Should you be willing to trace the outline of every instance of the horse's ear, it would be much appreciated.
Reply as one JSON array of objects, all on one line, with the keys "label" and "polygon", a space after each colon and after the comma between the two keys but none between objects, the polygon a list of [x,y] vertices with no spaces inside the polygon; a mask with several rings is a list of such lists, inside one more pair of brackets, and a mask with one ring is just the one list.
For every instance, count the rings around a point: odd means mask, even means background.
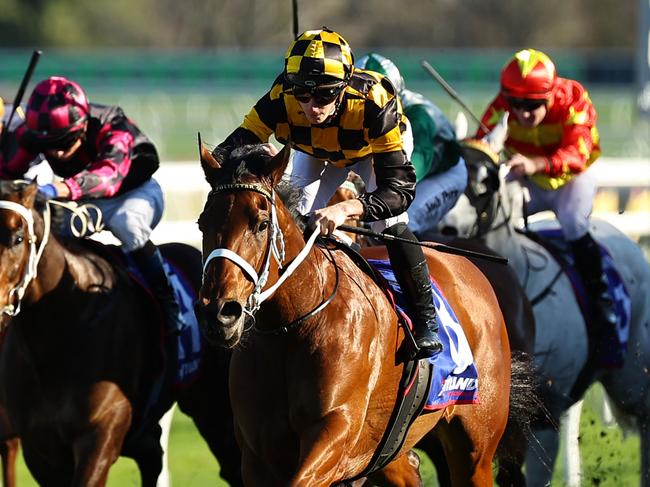
[{"label": "horse's ear", "polygon": [[493,128],[491,132],[484,137],[484,139],[489,145],[493,152],[500,153],[504,148],[508,133],[508,122],[509,112],[505,112],[498,124]]},{"label": "horse's ear", "polygon": [[485,161],[489,161],[495,165],[499,165],[499,154],[493,150],[489,143],[484,139],[467,138],[460,141],[460,144],[463,157],[467,165],[476,165],[481,166]]},{"label": "horse's ear", "polygon": [[21,204],[27,208],[31,209],[34,208],[35,203],[38,192],[38,185],[36,181],[34,181],[24,187],[21,191],[21,200],[22,200]]},{"label": "horse's ear", "polygon": [[274,185],[279,183],[284,173],[289,162],[291,149],[290,151],[291,144],[288,140],[282,150],[272,158],[269,162],[267,166],[269,176],[273,182]]},{"label": "horse's ear", "polygon": [[221,168],[221,164],[207,148],[203,144],[201,138],[200,131],[198,134],[198,139],[199,153],[201,166],[204,172],[206,179],[209,184],[213,185],[217,173]]}]

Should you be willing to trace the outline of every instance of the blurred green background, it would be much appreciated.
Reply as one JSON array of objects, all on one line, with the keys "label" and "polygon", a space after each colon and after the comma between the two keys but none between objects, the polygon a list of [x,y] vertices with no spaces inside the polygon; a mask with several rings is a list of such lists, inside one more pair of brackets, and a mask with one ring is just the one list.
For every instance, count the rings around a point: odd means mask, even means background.
[{"label": "blurred green background", "polygon": [[[151,50],[87,51],[54,50],[43,53],[24,98],[29,98],[30,89],[39,80],[52,75],[64,75],[80,83],[92,102],[119,105],[156,143],[164,161],[194,159],[196,155],[196,134],[199,130],[207,143],[218,144],[242,121],[244,115],[271,85],[283,66],[283,49],[202,51],[198,50],[174,51]],[[633,61],[628,51],[610,50],[595,58],[591,51],[551,51],[560,74],[580,80],[586,85],[597,108],[604,156],[613,157],[650,157],[650,120],[639,117],[636,107],[637,88],[633,82]],[[379,52],[389,57],[398,65],[409,88],[422,93],[436,103],[452,121],[460,110],[459,106],[420,66],[420,60],[427,60],[451,85],[476,115],[480,116],[498,89],[499,69],[512,54],[510,49],[478,50],[441,50],[385,48]],[[11,102],[29,61],[31,49],[0,50],[0,96]],[[475,124],[470,120],[470,131],[475,130]],[[358,50],[359,57],[368,51]]]}]

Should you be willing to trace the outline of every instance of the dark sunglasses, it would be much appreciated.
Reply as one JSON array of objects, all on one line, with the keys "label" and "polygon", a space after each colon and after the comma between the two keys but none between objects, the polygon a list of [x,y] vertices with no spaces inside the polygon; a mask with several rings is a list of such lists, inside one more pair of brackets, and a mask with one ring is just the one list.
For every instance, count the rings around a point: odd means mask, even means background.
[{"label": "dark sunglasses", "polygon": [[345,85],[340,85],[328,87],[313,87],[313,88],[295,85],[292,88],[292,92],[294,96],[300,103],[309,103],[312,99],[316,105],[322,106],[327,105],[335,101],[336,99],[344,89]]},{"label": "dark sunglasses", "polygon": [[507,102],[513,109],[517,109],[525,111],[533,111],[546,104],[546,100],[527,99],[513,98],[507,97]]},{"label": "dark sunglasses", "polygon": [[62,151],[66,152],[72,148],[77,142],[80,138],[82,134],[78,134],[73,138],[59,141],[48,145],[46,149],[50,150]]}]

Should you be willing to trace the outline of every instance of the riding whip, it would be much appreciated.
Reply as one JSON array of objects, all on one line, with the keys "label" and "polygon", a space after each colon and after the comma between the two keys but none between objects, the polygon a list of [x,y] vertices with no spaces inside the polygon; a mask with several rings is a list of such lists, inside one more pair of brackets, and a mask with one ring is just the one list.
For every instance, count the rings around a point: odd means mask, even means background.
[{"label": "riding whip", "polygon": [[298,36],[299,32],[298,15],[298,9],[297,0],[292,0],[293,25],[293,31],[294,38],[295,40]]},{"label": "riding whip", "polygon": [[18,90],[14,99],[12,109],[2,134],[2,140],[0,143],[0,147],[4,147],[6,133],[11,125],[12,120],[17,109],[21,102],[26,88],[31,78],[37,63],[42,53],[42,50],[34,50],[31,57],[28,67],[24,75]]},{"label": "riding whip", "polygon": [[423,60],[421,63],[422,67],[432,76],[453,99],[474,119],[485,133],[489,133],[489,130],[482,122],[469,108],[462,100],[458,94],[442,77],[427,61]]},{"label": "riding whip", "polygon": [[418,245],[442,252],[468,257],[482,259],[502,264],[507,264],[508,260],[502,257],[468,250],[437,243],[423,242],[415,241],[387,234],[374,232],[365,228],[352,226],[343,224],[337,227],[339,230],[371,237],[382,240],[397,241],[414,245]]}]

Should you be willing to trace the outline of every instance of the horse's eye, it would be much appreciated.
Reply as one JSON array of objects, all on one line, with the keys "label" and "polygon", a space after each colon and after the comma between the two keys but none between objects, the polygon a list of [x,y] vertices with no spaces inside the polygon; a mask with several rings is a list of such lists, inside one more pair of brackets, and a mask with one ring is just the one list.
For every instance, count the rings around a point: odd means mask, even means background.
[{"label": "horse's eye", "polygon": [[21,244],[24,240],[24,235],[22,232],[18,232],[14,234],[12,240],[12,246],[15,246]]},{"label": "horse's eye", "polygon": [[258,226],[258,232],[261,232],[266,231],[269,225],[269,220],[264,220],[260,222]]}]

